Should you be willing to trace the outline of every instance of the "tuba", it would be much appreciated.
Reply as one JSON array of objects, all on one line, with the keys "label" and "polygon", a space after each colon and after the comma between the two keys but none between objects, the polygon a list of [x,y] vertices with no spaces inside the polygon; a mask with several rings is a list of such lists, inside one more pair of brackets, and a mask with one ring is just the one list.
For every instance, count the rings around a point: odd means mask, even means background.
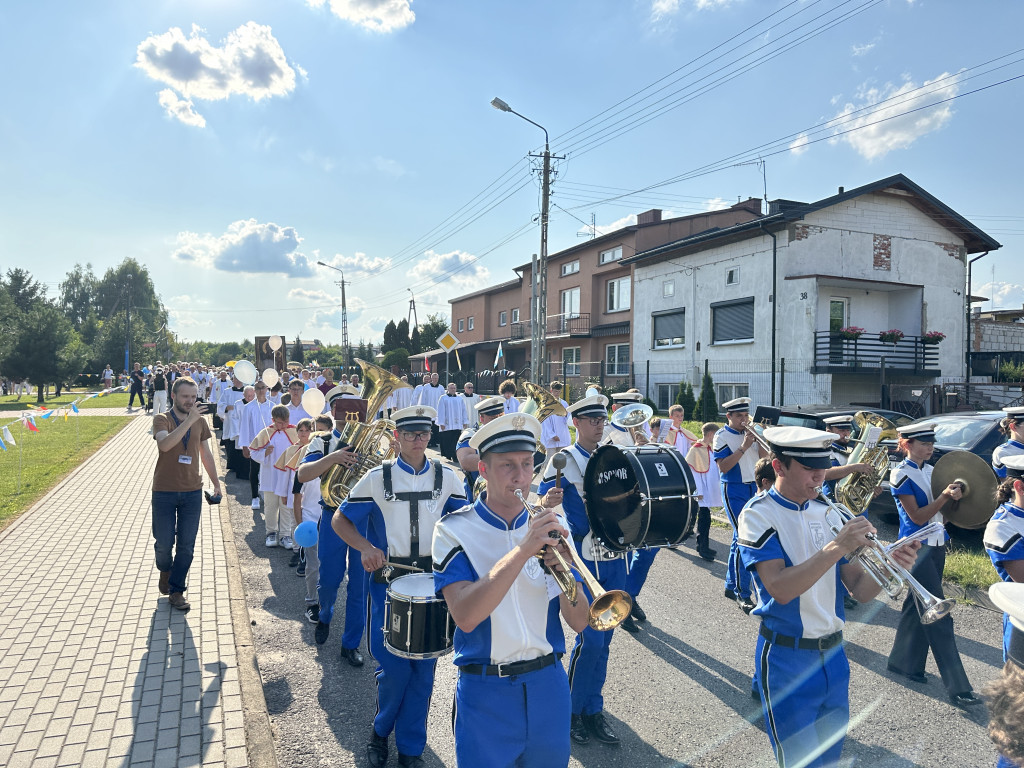
[{"label": "tuba", "polygon": [[864,474],[854,473],[841,479],[835,487],[835,499],[855,515],[859,515],[866,511],[874,496],[874,490],[889,472],[889,457],[887,448],[880,443],[884,440],[893,440],[898,437],[896,426],[886,418],[869,411],[858,411],[852,419],[858,430],[859,438],[855,447],[849,457],[848,464],[865,463],[872,467],[872,472]]},{"label": "tuba", "polygon": [[567,410],[555,396],[549,391],[528,381],[524,381],[523,385],[528,395],[528,398],[519,412],[532,415],[541,422],[551,416],[558,416],[564,419],[567,415]]},{"label": "tuba", "polygon": [[321,478],[321,494],[325,504],[337,508],[362,476],[371,469],[394,457],[395,451],[391,441],[391,434],[396,428],[393,421],[385,419],[373,420],[373,415],[379,411],[393,392],[410,386],[395,375],[371,363],[356,358],[363,375],[362,399],[367,401],[366,422],[348,421],[342,431],[340,440],[351,446],[359,458],[358,462],[349,468],[334,464]]}]

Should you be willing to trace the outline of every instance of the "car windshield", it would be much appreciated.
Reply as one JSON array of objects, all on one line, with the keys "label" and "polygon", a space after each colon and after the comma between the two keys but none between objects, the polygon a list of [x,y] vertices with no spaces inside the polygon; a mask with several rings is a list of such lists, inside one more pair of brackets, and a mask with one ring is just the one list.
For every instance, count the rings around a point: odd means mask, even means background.
[{"label": "car windshield", "polygon": [[936,443],[943,446],[968,449],[976,443],[985,434],[991,430],[992,422],[988,420],[965,418],[950,418],[936,422]]}]

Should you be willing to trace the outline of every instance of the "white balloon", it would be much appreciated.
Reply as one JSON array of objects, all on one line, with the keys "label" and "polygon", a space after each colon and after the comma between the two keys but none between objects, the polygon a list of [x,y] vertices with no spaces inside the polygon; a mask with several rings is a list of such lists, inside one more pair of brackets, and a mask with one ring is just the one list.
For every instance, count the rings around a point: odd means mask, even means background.
[{"label": "white balloon", "polygon": [[258,371],[253,363],[247,360],[241,360],[234,365],[233,372],[234,377],[238,379],[244,386],[250,386],[254,384],[258,378]]},{"label": "white balloon", "polygon": [[283,345],[283,341],[281,337],[277,335],[274,335],[269,338],[267,343],[271,350],[276,351],[280,349]]},{"label": "white balloon", "polygon": [[301,404],[306,413],[314,418],[323,412],[326,400],[323,392],[315,388],[310,388],[305,391],[301,399]]},{"label": "white balloon", "polygon": [[268,368],[262,373],[261,377],[264,383],[271,389],[276,386],[280,379],[279,375],[276,369],[272,368]]}]

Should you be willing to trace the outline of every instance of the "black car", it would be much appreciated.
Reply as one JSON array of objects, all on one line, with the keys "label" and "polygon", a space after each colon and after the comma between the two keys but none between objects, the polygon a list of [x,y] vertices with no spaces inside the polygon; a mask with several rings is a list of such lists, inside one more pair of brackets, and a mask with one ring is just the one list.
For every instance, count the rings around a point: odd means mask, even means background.
[{"label": "black car", "polygon": [[[822,430],[826,430],[825,419],[837,416],[851,416],[860,411],[869,411],[884,417],[899,427],[911,423],[914,418],[902,412],[876,408],[851,406],[841,407],[828,405],[824,406],[811,406],[799,408],[760,406],[756,409],[753,420],[755,424],[779,426],[799,426]],[[854,427],[852,439],[859,437],[859,429]]]}]

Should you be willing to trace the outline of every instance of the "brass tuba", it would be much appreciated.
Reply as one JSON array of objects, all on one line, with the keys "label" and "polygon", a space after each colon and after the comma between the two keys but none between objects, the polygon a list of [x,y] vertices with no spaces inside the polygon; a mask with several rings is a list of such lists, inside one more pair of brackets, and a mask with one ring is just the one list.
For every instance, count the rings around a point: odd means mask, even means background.
[{"label": "brass tuba", "polygon": [[367,401],[366,422],[348,421],[342,431],[340,440],[351,446],[359,458],[358,462],[349,468],[334,464],[321,478],[321,495],[326,505],[337,508],[362,476],[371,469],[394,457],[395,451],[391,441],[391,434],[396,428],[393,420],[372,418],[379,411],[393,392],[410,386],[398,377],[378,366],[356,358],[363,374],[363,385],[360,396]]},{"label": "brass tuba", "polygon": [[[872,467],[872,472],[864,474],[855,472],[839,480],[835,488],[835,499],[855,515],[859,515],[865,512],[874,497],[874,490],[889,472],[889,457],[887,448],[880,443],[884,440],[892,440],[898,437],[896,426],[889,420],[875,413],[868,411],[859,411],[853,417],[853,422],[858,428],[859,439],[848,460],[848,464],[865,463]],[[868,436],[873,427],[881,431],[878,435]]]},{"label": "brass tuba", "polygon": [[524,381],[523,385],[527,393],[528,397],[519,412],[532,415],[541,423],[550,416],[557,416],[564,419],[567,415],[567,410],[555,396],[549,391],[528,381]]}]

